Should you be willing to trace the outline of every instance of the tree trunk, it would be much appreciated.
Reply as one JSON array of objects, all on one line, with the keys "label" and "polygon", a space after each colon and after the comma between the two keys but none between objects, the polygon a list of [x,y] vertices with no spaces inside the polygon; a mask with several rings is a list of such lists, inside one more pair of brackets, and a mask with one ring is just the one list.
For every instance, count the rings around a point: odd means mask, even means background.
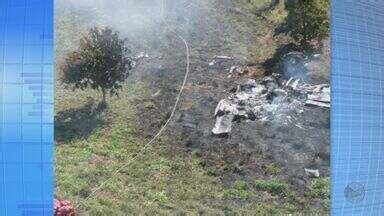
[{"label": "tree trunk", "polygon": [[102,92],[102,99],[101,103],[102,107],[106,107],[107,104],[106,99],[106,91],[103,87],[101,90]]}]

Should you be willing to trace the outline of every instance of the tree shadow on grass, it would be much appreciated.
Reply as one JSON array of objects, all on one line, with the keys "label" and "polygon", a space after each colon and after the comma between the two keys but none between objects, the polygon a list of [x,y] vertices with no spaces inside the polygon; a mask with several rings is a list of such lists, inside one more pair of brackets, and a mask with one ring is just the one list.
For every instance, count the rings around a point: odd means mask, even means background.
[{"label": "tree shadow on grass", "polygon": [[54,123],[55,121],[55,141],[59,143],[67,142],[76,139],[89,137],[92,132],[96,129],[106,124],[106,121],[103,119],[102,114],[106,107],[101,104],[96,104],[92,98],[88,98],[87,103],[83,106],[78,108],[74,108],[63,111],[58,112],[55,116]]}]

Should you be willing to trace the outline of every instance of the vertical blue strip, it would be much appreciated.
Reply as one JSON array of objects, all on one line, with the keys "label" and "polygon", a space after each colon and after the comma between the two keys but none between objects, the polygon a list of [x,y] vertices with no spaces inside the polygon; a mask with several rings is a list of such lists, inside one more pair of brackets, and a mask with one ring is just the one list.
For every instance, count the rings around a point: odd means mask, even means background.
[{"label": "vertical blue strip", "polygon": [[332,152],[331,157],[332,179],[332,215],[384,215],[384,163],[383,108],[384,70],[384,1],[340,0],[332,0],[332,67],[332,107],[331,138]]},{"label": "vertical blue strip", "polygon": [[49,216],[53,214],[53,162],[52,158],[53,152],[53,0],[0,0],[0,99],[1,103],[0,112],[0,215],[30,215]]}]

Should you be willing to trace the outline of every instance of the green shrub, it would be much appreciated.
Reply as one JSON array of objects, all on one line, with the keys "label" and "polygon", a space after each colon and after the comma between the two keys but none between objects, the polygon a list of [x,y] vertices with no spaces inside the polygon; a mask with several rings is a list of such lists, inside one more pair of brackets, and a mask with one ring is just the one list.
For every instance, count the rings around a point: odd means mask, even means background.
[{"label": "green shrub", "polygon": [[329,178],[319,178],[313,180],[310,188],[312,196],[323,199],[329,199],[330,197],[330,182]]},{"label": "green shrub", "polygon": [[288,189],[288,185],[285,183],[275,179],[270,179],[272,180],[257,180],[255,181],[255,185],[256,189],[269,192],[270,193],[276,195],[285,194],[286,190]]},{"label": "green shrub", "polygon": [[329,0],[293,0],[289,1],[286,1],[286,8],[288,12],[287,23],[288,31],[293,38],[303,44],[307,43],[313,39],[321,39],[327,36],[329,32]]},{"label": "green shrub", "polygon": [[160,204],[165,204],[168,200],[168,198],[165,192],[163,191],[159,192],[157,192],[153,195],[154,199],[154,201],[158,202]]},{"label": "green shrub", "polygon": [[245,199],[249,198],[252,194],[248,189],[248,186],[246,182],[242,181],[236,181],[232,187],[224,190],[224,197],[228,198],[232,198]]}]

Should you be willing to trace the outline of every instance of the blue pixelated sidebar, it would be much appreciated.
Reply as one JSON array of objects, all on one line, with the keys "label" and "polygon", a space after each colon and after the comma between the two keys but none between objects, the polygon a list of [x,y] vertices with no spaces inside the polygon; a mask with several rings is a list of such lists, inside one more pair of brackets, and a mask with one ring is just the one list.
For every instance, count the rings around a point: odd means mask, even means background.
[{"label": "blue pixelated sidebar", "polygon": [[332,114],[331,127],[332,133],[331,137],[332,153],[331,157],[332,179],[332,194],[331,205],[333,215],[384,215],[384,123],[383,118],[384,60],[384,1],[373,0],[369,1],[353,0],[333,0],[331,9],[332,37]]},{"label": "blue pixelated sidebar", "polygon": [[0,0],[0,78],[1,82],[0,93],[0,135],[1,139],[0,148],[0,215],[14,216],[19,215],[52,215],[53,189],[53,163],[52,159],[53,149],[53,62],[53,0]]}]

